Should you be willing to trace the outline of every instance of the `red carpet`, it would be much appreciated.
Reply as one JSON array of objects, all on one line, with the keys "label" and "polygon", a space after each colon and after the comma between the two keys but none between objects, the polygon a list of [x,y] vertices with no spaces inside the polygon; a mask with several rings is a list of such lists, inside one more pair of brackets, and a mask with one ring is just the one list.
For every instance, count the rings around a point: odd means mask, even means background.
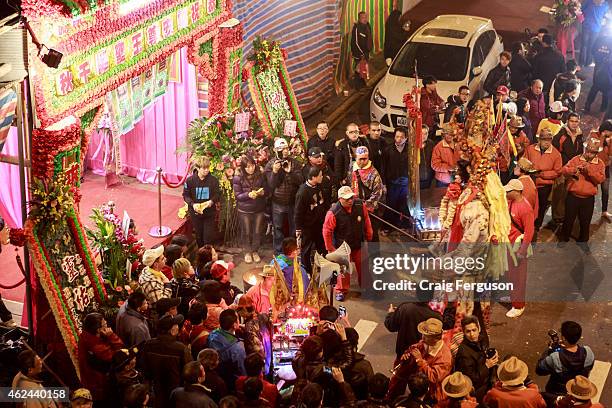
[{"label": "red carpet", "polygon": [[[156,186],[144,185],[129,177],[123,177],[125,184],[119,185],[106,189],[104,177],[98,176],[88,172],[81,187],[82,199],[80,205],[80,219],[86,227],[92,227],[92,222],[89,217],[92,209],[112,200],[115,204],[115,213],[122,217],[125,209],[135,223],[138,231],[139,237],[144,239],[144,245],[148,248],[163,242],[169,238],[159,239],[149,236],[148,232],[153,226],[158,225],[158,199]],[[177,217],[178,210],[184,203],[180,194],[181,188],[173,190],[170,194],[163,192],[169,190],[163,187],[162,192],[162,224],[171,228],[173,233],[183,227],[184,221]],[[23,278],[15,260],[15,248],[11,246],[5,246],[0,254],[0,285],[6,286],[15,284]],[[3,298],[23,303],[25,294],[25,284],[13,289],[0,289]],[[23,260],[23,251],[19,250],[20,254]]]}]

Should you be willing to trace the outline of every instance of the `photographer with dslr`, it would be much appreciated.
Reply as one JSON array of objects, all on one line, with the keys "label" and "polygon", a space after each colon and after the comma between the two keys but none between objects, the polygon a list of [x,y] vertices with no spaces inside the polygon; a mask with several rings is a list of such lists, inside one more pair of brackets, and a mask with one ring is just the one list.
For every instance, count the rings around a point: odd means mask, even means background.
[{"label": "photographer with dslr", "polygon": [[287,236],[295,236],[294,211],[294,207],[296,194],[303,181],[300,162],[290,156],[290,152],[288,144],[286,140],[282,138],[277,138],[274,143],[274,149],[276,156],[269,161],[265,168],[265,176],[267,184],[271,191],[272,203],[273,239],[274,255],[282,254],[282,242],[285,237],[284,228],[285,219],[290,227]]},{"label": "photographer with dslr", "polygon": [[317,335],[310,335],[304,341],[292,362],[292,366],[297,380],[293,393],[297,399],[301,396],[303,387],[310,382],[318,383],[324,390],[324,406],[343,406],[356,399],[349,384],[345,382],[341,370],[351,366],[353,362],[351,346],[347,339],[345,330],[343,325],[325,320],[317,328]]},{"label": "photographer with dslr", "polygon": [[577,375],[588,376],[593,366],[595,358],[593,352],[589,346],[583,346],[578,344],[582,334],[582,328],[577,322],[571,321],[564,321],[561,326],[561,339],[554,330],[548,331],[551,338],[548,348],[544,352],[538,362],[536,368],[536,374],[543,376],[550,375],[543,394],[548,403],[553,402],[557,396],[565,395],[566,391],[566,384],[569,380],[574,379]]},{"label": "photographer with dslr", "polygon": [[481,402],[485,395],[492,385],[492,370],[498,363],[499,358],[497,350],[489,348],[489,340],[487,334],[481,332],[479,321],[475,316],[468,315],[462,319],[461,324],[464,336],[464,338],[458,349],[455,359],[454,371],[459,371],[470,378],[472,382],[478,402]]}]

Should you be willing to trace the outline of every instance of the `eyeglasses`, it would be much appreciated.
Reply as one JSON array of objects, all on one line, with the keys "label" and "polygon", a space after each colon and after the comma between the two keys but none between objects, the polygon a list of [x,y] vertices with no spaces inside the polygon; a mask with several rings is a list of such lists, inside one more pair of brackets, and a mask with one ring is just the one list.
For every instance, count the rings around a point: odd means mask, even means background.
[{"label": "eyeglasses", "polygon": [[359,134],[359,130],[351,130],[353,131],[348,131],[349,134]]},{"label": "eyeglasses", "polygon": [[329,130],[329,128],[327,127],[317,127],[317,130]]}]

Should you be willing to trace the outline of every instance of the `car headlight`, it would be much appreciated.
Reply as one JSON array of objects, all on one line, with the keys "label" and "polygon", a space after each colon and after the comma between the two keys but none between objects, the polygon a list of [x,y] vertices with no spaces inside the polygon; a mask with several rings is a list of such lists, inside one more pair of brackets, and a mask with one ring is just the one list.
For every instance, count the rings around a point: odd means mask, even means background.
[{"label": "car headlight", "polygon": [[374,93],[373,98],[375,104],[381,108],[385,108],[387,106],[387,102],[385,97],[381,94],[378,88],[377,88]]}]

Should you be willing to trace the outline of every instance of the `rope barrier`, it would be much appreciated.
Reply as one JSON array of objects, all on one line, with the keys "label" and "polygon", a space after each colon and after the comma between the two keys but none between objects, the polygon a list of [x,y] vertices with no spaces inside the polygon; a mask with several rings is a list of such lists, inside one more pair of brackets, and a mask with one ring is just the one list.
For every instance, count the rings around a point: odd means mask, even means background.
[{"label": "rope barrier", "polygon": [[188,163],[188,167],[185,174],[182,179],[180,179],[178,183],[174,184],[169,181],[168,180],[164,174],[162,174],[162,180],[167,187],[172,188],[178,188],[182,186],[185,183],[186,179],[190,174],[191,167],[191,163]]},{"label": "rope barrier", "polygon": [[0,288],[3,289],[7,290],[9,289],[13,289],[20,286],[21,285],[25,282],[25,278],[22,279],[22,280],[15,284],[11,285],[6,285],[0,284]]},{"label": "rope barrier", "polygon": [[[12,285],[4,285],[0,283],[0,288],[3,289],[7,290],[16,288],[20,286],[24,283],[25,283],[25,276],[24,277],[21,281],[20,281]],[[21,259],[20,255],[18,253],[16,256],[16,260],[20,269],[23,275],[24,274],[25,275],[25,273]]]}]

